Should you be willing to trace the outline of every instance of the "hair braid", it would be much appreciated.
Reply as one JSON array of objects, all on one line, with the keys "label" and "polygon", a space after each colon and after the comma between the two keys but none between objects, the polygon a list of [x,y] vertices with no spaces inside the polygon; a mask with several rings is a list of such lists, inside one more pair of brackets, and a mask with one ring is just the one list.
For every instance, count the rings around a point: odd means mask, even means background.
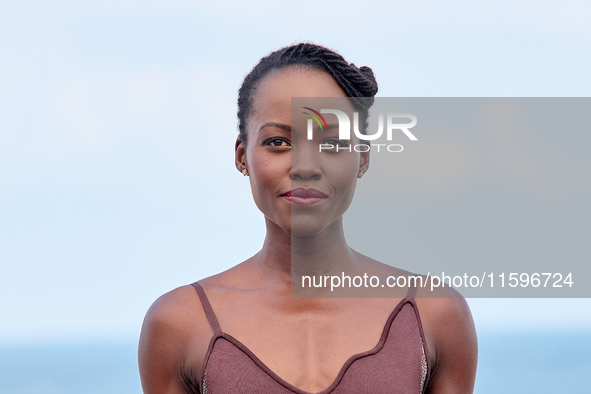
[{"label": "hair braid", "polygon": [[378,90],[378,86],[371,68],[364,66],[359,68],[352,63],[348,63],[341,55],[325,47],[307,43],[301,43],[280,49],[261,59],[245,78],[239,91],[238,100],[238,108],[239,136],[242,141],[246,143],[246,125],[252,109],[252,102],[258,86],[264,77],[273,71],[293,66],[298,66],[311,68],[326,72],[332,77],[345,93],[347,97],[358,98],[352,102],[361,112],[362,129],[366,130],[367,126],[368,111],[374,101],[374,97]]}]

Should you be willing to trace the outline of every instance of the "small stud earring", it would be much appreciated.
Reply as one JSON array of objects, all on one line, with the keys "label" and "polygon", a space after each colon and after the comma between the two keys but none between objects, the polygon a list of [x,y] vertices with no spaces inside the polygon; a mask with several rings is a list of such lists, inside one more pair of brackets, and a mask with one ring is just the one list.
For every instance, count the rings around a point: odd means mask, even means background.
[{"label": "small stud earring", "polygon": [[358,178],[360,178],[364,175],[364,171],[362,170],[361,169],[358,175]]},{"label": "small stud earring", "polygon": [[246,168],[241,171],[244,176],[248,176],[249,174],[248,175],[248,171]]}]

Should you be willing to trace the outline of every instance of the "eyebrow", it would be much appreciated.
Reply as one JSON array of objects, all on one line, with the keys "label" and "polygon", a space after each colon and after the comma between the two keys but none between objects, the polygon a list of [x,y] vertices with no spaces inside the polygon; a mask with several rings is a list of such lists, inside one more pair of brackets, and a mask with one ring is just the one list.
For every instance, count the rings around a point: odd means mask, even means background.
[{"label": "eyebrow", "polygon": [[290,125],[281,124],[281,123],[272,122],[268,122],[266,123],[260,127],[259,132],[266,127],[275,127],[283,129],[289,132],[293,131],[292,130]]},{"label": "eyebrow", "polygon": [[[293,131],[290,125],[288,125],[275,122],[267,122],[259,128],[259,132],[263,129],[267,127],[275,127],[280,128],[289,132]],[[338,123],[336,124],[327,124],[328,130],[338,129],[339,125]]]}]

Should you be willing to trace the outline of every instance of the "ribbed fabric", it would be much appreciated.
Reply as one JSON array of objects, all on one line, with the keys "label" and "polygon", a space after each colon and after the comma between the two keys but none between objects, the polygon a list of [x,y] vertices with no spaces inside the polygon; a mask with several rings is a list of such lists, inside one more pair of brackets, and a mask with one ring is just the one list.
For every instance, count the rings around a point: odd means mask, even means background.
[{"label": "ribbed fabric", "polygon": [[[424,392],[429,376],[428,356],[423,332],[414,297],[415,289],[411,288],[407,297],[401,301],[391,313],[385,325],[379,342],[372,350],[351,356],[345,363],[333,383],[319,394],[343,394],[348,393],[395,394],[419,394]],[[204,291],[199,282],[193,284],[199,295],[207,317],[214,332],[202,368],[201,394],[239,393],[278,394],[311,394],[289,384],[274,373],[245,346],[238,340],[222,331]]]}]

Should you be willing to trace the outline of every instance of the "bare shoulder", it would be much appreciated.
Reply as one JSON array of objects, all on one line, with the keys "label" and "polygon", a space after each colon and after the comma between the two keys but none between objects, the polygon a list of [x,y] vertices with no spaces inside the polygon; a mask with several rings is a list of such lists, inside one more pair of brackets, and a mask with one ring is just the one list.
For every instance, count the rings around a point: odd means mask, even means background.
[{"label": "bare shoulder", "polygon": [[473,326],[473,321],[469,306],[465,299],[459,292],[452,288],[448,287],[441,287],[430,290],[430,279],[422,275],[424,282],[424,286],[418,286],[416,294],[416,303],[420,310],[423,320],[433,321],[439,324],[458,326]]},{"label": "bare shoulder", "polygon": [[145,393],[185,393],[190,386],[195,385],[195,378],[199,373],[201,364],[205,355],[212,332],[196,292],[192,286],[183,286],[169,292],[158,298],[149,309],[144,320],[140,337],[138,353],[138,359],[142,384]]},{"label": "bare shoulder", "polygon": [[173,331],[178,334],[186,330],[193,332],[203,326],[208,327],[203,324],[205,316],[203,311],[196,291],[193,286],[187,285],[175,289],[159,297],[151,306],[146,314],[144,321],[142,332],[146,329],[150,330],[169,331]]},{"label": "bare shoulder", "polygon": [[[151,306],[146,314],[141,331],[138,353],[138,360],[143,391],[147,394],[199,392],[201,369],[211,340],[214,334],[196,289],[190,284],[175,289],[159,297]],[[207,295],[209,300],[213,299],[218,306],[225,298],[219,296],[229,293],[219,290],[232,287],[234,283],[244,280],[247,263],[243,262],[223,272],[199,281]]]},{"label": "bare shoulder", "polygon": [[416,301],[428,347],[431,364],[431,376],[427,388],[427,393],[472,393],[475,379],[478,349],[476,332],[471,312],[468,303],[455,289],[447,287],[434,289],[431,293],[429,285],[428,288],[418,288]]}]

